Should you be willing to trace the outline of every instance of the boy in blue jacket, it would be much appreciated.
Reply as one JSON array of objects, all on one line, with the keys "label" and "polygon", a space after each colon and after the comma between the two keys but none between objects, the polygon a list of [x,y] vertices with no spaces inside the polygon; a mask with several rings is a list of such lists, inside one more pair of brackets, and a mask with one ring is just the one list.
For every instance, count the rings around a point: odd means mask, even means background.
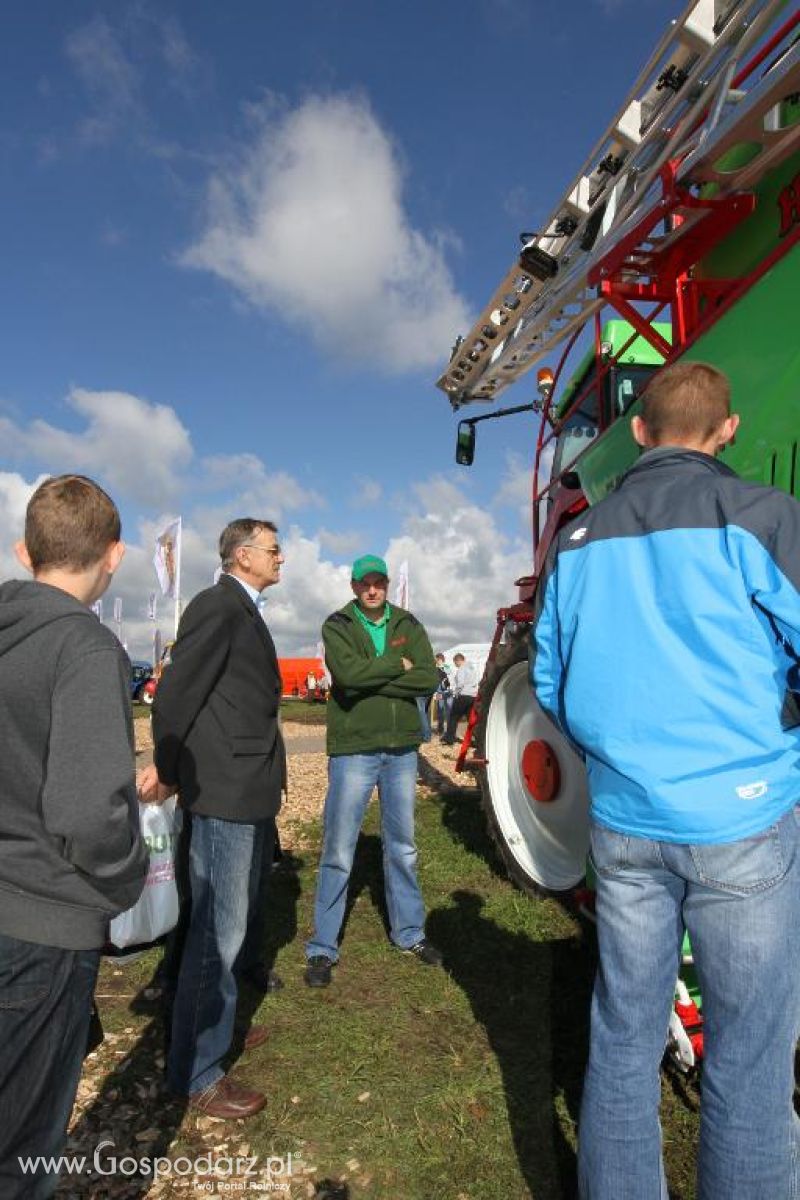
[{"label": "boy in blue jacket", "polygon": [[788,1200],[796,1185],[797,1133],[792,1105],[794,1049],[800,1024],[800,870],[797,803],[800,799],[800,731],[780,722],[788,675],[800,648],[800,503],[776,489],[742,481],[715,456],[737,431],[726,377],[709,365],[688,362],[663,370],[649,386],[631,428],[644,453],[613,493],[563,529],[550,554],[534,629],[533,681],[539,700],[586,758],[591,804],[591,858],[597,874],[597,911],[600,960],[592,1006],[590,1051],[580,1122],[579,1175],[582,1200],[661,1200],[666,1197],[658,1116],[659,1076],[684,929],[689,930],[702,991],[705,1035],[698,1193],[705,1200]]}]

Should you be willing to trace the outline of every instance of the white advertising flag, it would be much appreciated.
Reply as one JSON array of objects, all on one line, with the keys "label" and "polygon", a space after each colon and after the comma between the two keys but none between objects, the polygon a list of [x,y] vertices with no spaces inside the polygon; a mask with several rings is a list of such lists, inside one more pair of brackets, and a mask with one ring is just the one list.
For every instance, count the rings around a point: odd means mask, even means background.
[{"label": "white advertising flag", "polygon": [[122,617],[123,605],[122,598],[118,597],[114,599],[113,614],[114,622],[119,625],[122,621]]},{"label": "white advertising flag", "polygon": [[157,593],[153,591],[149,594],[148,605],[148,619],[154,622],[157,618]]},{"label": "white advertising flag", "polygon": [[177,600],[179,591],[181,547],[181,517],[168,524],[157,537],[153,562],[162,593],[166,597]]},{"label": "white advertising flag", "polygon": [[91,611],[97,616],[98,620],[102,621],[103,617],[103,605],[102,598],[99,598],[95,603],[91,605]]},{"label": "white advertising flag", "polygon": [[398,567],[394,597],[394,604],[407,610],[410,606],[409,566],[408,560],[404,560]]}]

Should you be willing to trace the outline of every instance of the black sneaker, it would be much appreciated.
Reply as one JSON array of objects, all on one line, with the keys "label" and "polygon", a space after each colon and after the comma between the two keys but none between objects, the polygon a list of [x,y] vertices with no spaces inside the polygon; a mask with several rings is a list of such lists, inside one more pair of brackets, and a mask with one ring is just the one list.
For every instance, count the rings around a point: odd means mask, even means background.
[{"label": "black sneaker", "polygon": [[309,958],[304,976],[305,983],[310,987],[318,988],[327,987],[331,982],[333,961],[325,955],[317,955]]},{"label": "black sneaker", "polygon": [[422,939],[404,952],[414,956],[420,961],[427,965],[441,967],[443,963],[443,957],[440,951],[430,943],[426,938]]}]

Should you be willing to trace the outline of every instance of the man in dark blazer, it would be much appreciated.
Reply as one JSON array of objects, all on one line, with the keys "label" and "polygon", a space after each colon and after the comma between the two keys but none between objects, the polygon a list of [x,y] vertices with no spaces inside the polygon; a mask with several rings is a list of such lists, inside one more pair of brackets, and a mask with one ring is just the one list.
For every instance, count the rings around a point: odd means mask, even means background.
[{"label": "man in dark blazer", "polygon": [[[261,1110],[266,1097],[226,1076],[221,1064],[232,1043],[237,999],[236,966],[258,894],[264,854],[271,861],[285,768],[285,754],[278,723],[281,683],[274,643],[256,604],[260,592],[278,582],[283,561],[274,523],[242,518],[227,525],[219,540],[222,573],[217,583],[192,599],[181,620],[171,662],[159,684],[153,709],[154,761],[160,791],[180,790],[181,804],[191,821],[189,856],[191,911],[174,1001],[166,1080],[173,1091],[189,1098],[189,1107],[222,1118],[247,1117]],[[252,1025],[244,1044],[251,1049],[265,1040],[266,1030]]]}]

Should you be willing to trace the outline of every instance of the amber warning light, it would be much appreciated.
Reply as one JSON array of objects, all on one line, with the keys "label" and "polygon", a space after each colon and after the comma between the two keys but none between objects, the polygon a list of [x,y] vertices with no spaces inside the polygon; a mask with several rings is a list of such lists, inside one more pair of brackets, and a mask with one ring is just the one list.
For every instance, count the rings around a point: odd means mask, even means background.
[{"label": "amber warning light", "polygon": [[553,388],[554,379],[552,370],[546,367],[540,369],[537,373],[537,390],[540,398],[533,405],[535,411],[541,411],[548,401]]}]

